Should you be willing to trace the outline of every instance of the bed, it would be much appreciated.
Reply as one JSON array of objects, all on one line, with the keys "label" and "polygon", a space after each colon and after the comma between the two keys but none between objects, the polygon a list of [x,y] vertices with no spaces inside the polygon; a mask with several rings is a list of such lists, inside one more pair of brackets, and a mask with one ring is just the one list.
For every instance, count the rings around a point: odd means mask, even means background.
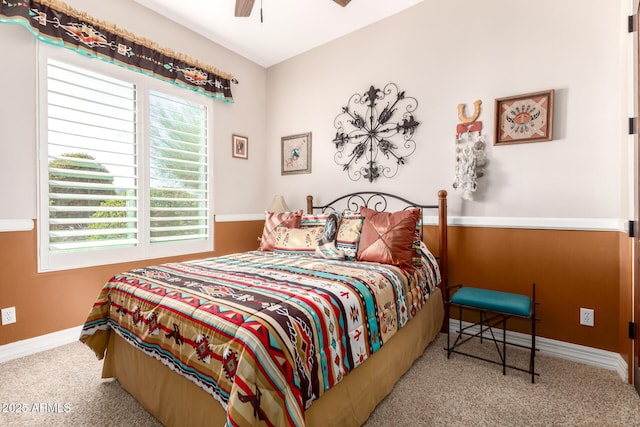
[{"label": "bed", "polygon": [[[307,199],[307,212],[268,213],[260,250],[192,261],[144,267],[113,276],[103,287],[87,318],[80,339],[104,361],[102,378],[114,378],[156,418],[166,426],[245,425],[304,426],[361,425],[444,326],[443,292],[447,282],[447,242],[446,191],[438,192],[438,204],[422,205],[397,196],[378,192],[352,193],[315,207],[311,195]],[[424,210],[438,211],[437,237],[427,246],[423,243]],[[360,223],[357,238],[353,239],[354,224]],[[400,202],[404,208],[388,210]]]}]

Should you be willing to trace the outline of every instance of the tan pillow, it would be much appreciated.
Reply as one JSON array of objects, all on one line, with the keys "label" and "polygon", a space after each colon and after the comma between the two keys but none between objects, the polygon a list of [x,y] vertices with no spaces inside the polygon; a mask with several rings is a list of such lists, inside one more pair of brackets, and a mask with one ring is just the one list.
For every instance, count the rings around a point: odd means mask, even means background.
[{"label": "tan pillow", "polygon": [[274,253],[290,255],[304,255],[313,256],[319,241],[323,233],[324,227],[290,228],[281,226],[276,228],[275,233]]},{"label": "tan pillow", "polygon": [[365,217],[359,242],[357,260],[368,261],[396,265],[413,271],[412,257],[413,253],[413,243],[416,226],[420,213],[419,209],[415,208],[391,213],[387,212],[378,212],[362,206],[359,212]]},{"label": "tan pillow", "polygon": [[302,210],[292,212],[265,212],[265,222],[261,239],[260,245],[258,249],[262,251],[273,251],[275,242],[275,229],[279,226],[294,228],[298,228],[302,214]]},{"label": "tan pillow", "polygon": [[359,212],[355,212],[348,210],[344,210],[342,213],[336,238],[336,248],[345,253],[345,259],[350,260],[355,260],[357,256],[358,243],[360,239],[361,230],[364,218]]}]

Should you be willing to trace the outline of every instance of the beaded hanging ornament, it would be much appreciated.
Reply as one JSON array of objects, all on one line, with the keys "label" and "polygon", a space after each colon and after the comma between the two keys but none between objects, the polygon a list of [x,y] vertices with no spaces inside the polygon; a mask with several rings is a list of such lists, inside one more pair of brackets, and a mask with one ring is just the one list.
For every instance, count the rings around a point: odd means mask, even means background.
[{"label": "beaded hanging ornament", "polygon": [[483,176],[485,171],[484,167],[486,163],[485,146],[486,148],[485,139],[482,133],[482,122],[477,120],[480,113],[481,100],[474,101],[474,112],[472,116],[468,117],[464,114],[465,104],[458,104],[458,116],[461,123],[458,124],[456,130],[456,150],[455,179],[452,187],[459,193],[463,199],[471,200],[473,192],[477,190],[477,179]]}]

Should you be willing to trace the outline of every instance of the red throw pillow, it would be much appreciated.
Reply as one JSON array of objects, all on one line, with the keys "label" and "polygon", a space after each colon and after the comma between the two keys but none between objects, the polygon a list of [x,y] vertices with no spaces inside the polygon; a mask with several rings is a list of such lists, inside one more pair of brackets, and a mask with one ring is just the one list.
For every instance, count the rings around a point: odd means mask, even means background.
[{"label": "red throw pillow", "polygon": [[412,246],[417,222],[421,211],[416,208],[390,213],[386,212],[380,212],[361,206],[360,213],[365,217],[362,229],[358,250],[357,259],[363,261],[369,261],[395,265],[411,270],[413,266],[412,260],[413,250]]},{"label": "red throw pillow", "polygon": [[279,226],[290,228],[298,228],[300,224],[300,220],[302,215],[302,210],[292,212],[265,212],[265,222],[259,248],[258,249],[262,251],[274,251],[276,234],[275,233],[275,229]]}]

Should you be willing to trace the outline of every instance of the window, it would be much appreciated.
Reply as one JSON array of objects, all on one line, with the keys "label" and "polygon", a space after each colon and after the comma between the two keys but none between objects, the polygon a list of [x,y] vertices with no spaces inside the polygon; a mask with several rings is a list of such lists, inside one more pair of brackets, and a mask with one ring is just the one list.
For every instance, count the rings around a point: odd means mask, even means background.
[{"label": "window", "polygon": [[63,49],[40,45],[40,55],[39,230],[40,270],[45,271],[88,266],[212,250],[211,166],[210,145],[211,102],[208,98],[102,61],[86,58]]}]

